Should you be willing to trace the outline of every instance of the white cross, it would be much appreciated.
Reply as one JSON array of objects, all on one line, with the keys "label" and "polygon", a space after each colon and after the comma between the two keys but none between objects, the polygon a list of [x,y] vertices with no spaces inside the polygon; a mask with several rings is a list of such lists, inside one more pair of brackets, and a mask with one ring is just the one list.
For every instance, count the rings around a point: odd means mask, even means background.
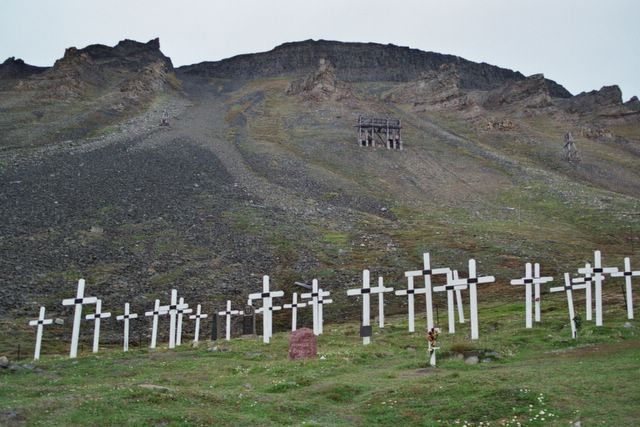
[{"label": "white cross", "polygon": [[152,327],[152,334],[150,348],[155,349],[157,341],[158,319],[159,315],[165,315],[169,312],[165,310],[161,310],[160,304],[160,300],[156,298],[153,311],[149,311],[144,314],[148,317],[153,316]]},{"label": "white cross", "polygon": [[165,313],[159,313],[162,314],[168,313],[170,317],[170,335],[169,348],[171,349],[175,348],[176,344],[176,323],[177,314],[179,309],[186,309],[188,306],[185,304],[178,304],[177,294],[177,290],[172,289],[171,294],[171,299],[169,305],[159,307],[159,310]]},{"label": "white cross", "polygon": [[585,289],[587,286],[583,278],[579,278],[571,279],[569,273],[564,273],[565,286],[550,288],[550,292],[556,292],[565,291],[567,298],[570,322],[572,334],[572,338],[577,338],[577,329],[575,323],[575,315],[573,301],[573,295],[572,290]]},{"label": "white cross", "polygon": [[304,303],[298,303],[298,296],[297,292],[294,292],[292,296],[292,303],[290,304],[284,304],[283,308],[287,309],[291,309],[292,311],[292,332],[297,330],[297,310],[299,307],[301,308],[306,306],[308,304]]},{"label": "white cross", "polygon": [[479,339],[478,317],[477,296],[477,285],[494,282],[495,278],[492,276],[477,277],[476,272],[476,264],[475,259],[470,259],[468,263],[469,277],[465,279],[455,279],[450,283],[453,285],[462,285],[466,284],[469,286],[470,302],[470,307],[471,339],[475,340]]},{"label": "white cross", "polygon": [[124,321],[124,340],[123,351],[127,352],[129,345],[129,319],[134,319],[138,318],[138,314],[130,313],[130,304],[125,302],[125,309],[124,314],[116,317],[116,320],[120,321]]},{"label": "white cross", "polygon": [[331,293],[328,291],[324,291],[320,287],[318,294],[317,300],[318,310],[318,324],[319,334],[323,334],[323,309],[325,304],[333,303],[333,299],[324,299],[324,296],[327,296]]},{"label": "white cross", "polygon": [[98,301],[96,297],[84,297],[85,280],[81,278],[78,282],[77,293],[75,298],[65,299],[61,303],[66,306],[75,305],[73,329],[72,332],[72,338],[70,352],[70,358],[76,358],[77,356],[78,343],[79,339],[80,326],[82,319],[82,306],[85,304],[94,304]]},{"label": "white cross", "polygon": [[634,317],[633,309],[632,288],[632,276],[640,276],[640,271],[632,271],[629,257],[624,257],[624,271],[619,272],[611,274],[612,277],[625,277],[626,290],[625,294],[626,298],[627,312],[628,319],[633,319]]},{"label": "white cross", "polygon": [[586,288],[586,296],[585,300],[586,310],[586,320],[591,321],[592,319],[593,304],[592,291],[592,286],[594,279],[592,275],[589,271],[591,270],[591,264],[586,262],[585,267],[588,271],[582,276],[585,282]]},{"label": "white cross", "polygon": [[318,283],[318,279],[312,279],[312,292],[308,293],[302,293],[301,296],[302,299],[311,299],[311,303],[313,312],[313,330],[315,335],[320,335],[322,332],[321,316],[322,304],[318,302],[322,300],[322,297],[331,295],[329,291],[323,291],[319,290]]},{"label": "white cross", "polygon": [[448,332],[452,334],[455,333],[455,321],[454,298],[454,292],[463,290],[468,288],[468,284],[464,284],[454,285],[453,283],[458,277],[454,278],[454,271],[450,270],[447,274],[447,284],[442,286],[437,286],[433,288],[433,292],[438,292],[447,291],[448,322]]},{"label": "white cross", "polygon": [[231,315],[244,315],[244,311],[235,310],[231,310],[231,301],[227,299],[226,306],[226,311],[217,312],[221,316],[226,316],[226,340],[229,341],[231,336]]},{"label": "white cross", "polygon": [[[461,323],[461,324],[465,323],[465,319],[463,305],[461,289],[455,289],[455,293],[458,312],[459,323]],[[454,281],[459,279],[459,274],[457,270],[453,270],[453,277]]]},{"label": "white cross", "polygon": [[423,294],[427,292],[427,288],[414,289],[414,276],[406,276],[408,282],[407,289],[400,290],[396,290],[395,293],[396,295],[401,296],[406,295],[408,304],[408,329],[411,333],[415,332],[415,325],[414,302],[414,295],[419,294]]},{"label": "white cross", "polygon": [[538,290],[537,294],[539,295],[539,285],[545,283],[552,281],[553,277],[539,277],[539,272],[537,277],[534,276],[531,263],[526,263],[525,268],[525,278],[511,280],[510,285],[525,285],[525,328],[532,328],[533,324],[532,284],[536,285]]},{"label": "white cross", "polygon": [[200,319],[208,318],[208,314],[201,313],[201,306],[202,305],[198,304],[196,310],[196,314],[188,316],[191,320],[195,320],[195,326],[194,341],[196,344],[199,340]]},{"label": "white cross", "polygon": [[382,292],[388,288],[378,287],[370,288],[370,271],[365,269],[363,272],[363,284],[362,288],[353,289],[347,290],[347,296],[357,296],[362,295],[363,308],[362,309],[362,324],[361,335],[363,335],[363,344],[366,345],[370,344],[371,335],[369,332],[371,328],[370,321],[370,294],[373,294]]},{"label": "white cross", "polygon": [[29,326],[37,326],[36,335],[36,340],[34,356],[34,362],[40,359],[41,344],[42,340],[43,329],[43,325],[48,325],[53,323],[53,319],[45,319],[45,307],[41,305],[39,314],[39,318],[36,320],[29,321]]},{"label": "white cross", "polygon": [[96,302],[95,313],[93,314],[86,315],[85,320],[94,320],[94,332],[93,349],[93,353],[97,353],[99,349],[99,343],[100,329],[101,319],[107,318],[111,317],[111,313],[105,312],[104,314],[101,309],[102,302],[99,298]]},{"label": "white cross", "polygon": [[262,299],[263,305],[261,309],[256,310],[256,313],[264,312],[263,315],[263,343],[269,343],[272,332],[272,311],[281,309],[281,306],[276,309],[272,309],[273,305],[273,297],[282,297],[285,293],[282,291],[269,291],[269,276],[265,275],[263,278],[263,292],[250,294],[248,302],[250,306],[253,300]]},{"label": "white cross", "polygon": [[184,303],[184,298],[181,297],[179,301],[177,315],[177,320],[176,341],[176,345],[179,346],[181,345],[182,334],[183,316],[185,314],[189,314],[193,311],[189,306],[189,305]]},{"label": "white cross", "polygon": [[393,292],[395,288],[389,287],[384,287],[383,277],[379,276],[378,281],[378,289],[380,289],[378,296],[379,324],[379,328],[384,328],[384,296],[383,296],[385,292]]},{"label": "white cross", "polygon": [[602,297],[602,282],[605,278],[604,274],[609,274],[618,272],[617,267],[602,267],[601,262],[601,252],[597,249],[594,253],[594,264],[593,268],[585,266],[585,268],[580,268],[578,272],[585,275],[592,274],[595,285],[595,302],[596,326],[603,326]]},{"label": "white cross", "polygon": [[444,268],[432,269],[430,262],[430,253],[423,253],[423,270],[411,271],[405,272],[405,277],[409,277],[424,276],[426,307],[427,329],[430,330],[434,327],[433,316],[432,289],[431,276],[441,274],[447,274],[450,269],[448,268]]}]

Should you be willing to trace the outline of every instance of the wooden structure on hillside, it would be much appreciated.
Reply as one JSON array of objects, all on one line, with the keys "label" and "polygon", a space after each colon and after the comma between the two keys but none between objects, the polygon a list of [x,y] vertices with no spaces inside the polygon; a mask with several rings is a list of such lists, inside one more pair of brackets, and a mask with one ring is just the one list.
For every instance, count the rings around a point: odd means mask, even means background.
[{"label": "wooden structure on hillside", "polygon": [[571,132],[569,132],[564,135],[564,139],[565,143],[563,147],[562,158],[569,163],[576,164],[580,162],[581,158],[574,142],[574,138]]},{"label": "wooden structure on hillside", "polygon": [[377,141],[388,149],[392,149],[403,150],[403,142],[401,136],[401,120],[385,118],[376,118],[359,116],[357,125],[358,131],[358,145],[362,147],[375,147]]}]

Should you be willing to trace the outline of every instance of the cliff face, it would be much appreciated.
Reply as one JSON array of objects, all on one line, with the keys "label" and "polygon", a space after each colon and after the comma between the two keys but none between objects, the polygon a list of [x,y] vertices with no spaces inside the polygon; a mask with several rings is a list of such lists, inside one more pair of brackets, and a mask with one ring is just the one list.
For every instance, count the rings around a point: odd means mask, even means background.
[{"label": "cliff face", "polygon": [[17,59],[14,57],[10,57],[1,64],[0,65],[0,79],[6,79],[25,78],[35,74],[41,73],[47,70],[47,67],[40,67],[27,64],[21,59]]},{"label": "cliff face", "polygon": [[[268,52],[235,56],[231,58],[215,62],[206,62],[178,68],[179,72],[193,76],[248,79],[253,78],[292,75],[313,71],[321,59],[325,58],[334,64],[338,78],[347,81],[382,81],[405,82],[417,79],[426,72],[436,72],[443,64],[453,64],[459,72],[461,88],[487,90],[496,88],[509,81],[517,81],[526,78],[520,73],[484,63],[477,63],[455,56],[390,45],[371,43],[348,43],[319,40],[308,40],[302,42],[286,43]],[[555,97],[571,97],[570,93],[556,82],[548,81],[551,95]]]}]

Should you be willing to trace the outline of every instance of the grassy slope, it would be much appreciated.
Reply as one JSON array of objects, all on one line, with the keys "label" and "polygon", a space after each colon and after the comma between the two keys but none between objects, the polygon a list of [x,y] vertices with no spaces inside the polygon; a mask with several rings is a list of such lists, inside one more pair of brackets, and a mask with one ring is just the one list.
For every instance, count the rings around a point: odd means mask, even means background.
[{"label": "grassy slope", "polygon": [[[269,347],[256,340],[238,339],[224,345],[228,352],[207,352],[205,344],[196,349],[121,352],[116,349],[105,350],[97,356],[84,354],[75,362],[60,356],[45,356],[35,370],[0,371],[0,414],[17,411],[19,422],[30,425],[233,425],[245,424],[346,425],[563,425],[579,420],[585,425],[600,423],[619,426],[635,425],[640,412],[633,400],[640,392],[640,341],[635,328],[623,328],[623,310],[608,304],[604,327],[596,328],[585,323],[578,341],[569,340],[564,295],[544,297],[543,323],[532,330],[524,330],[521,304],[487,304],[480,312],[481,339],[471,345],[466,338],[468,323],[455,336],[441,335],[442,356],[437,369],[425,369],[425,342],[423,334],[407,334],[405,317],[392,317],[383,331],[376,330],[372,345],[363,348],[357,335],[357,323],[330,324],[319,340],[319,353],[327,359],[293,362],[287,360],[287,333],[276,333]],[[481,349],[498,351],[501,360],[473,365],[443,356],[453,348],[460,352]],[[167,389],[143,388],[147,383]],[[425,326],[420,318],[417,331]]]}]

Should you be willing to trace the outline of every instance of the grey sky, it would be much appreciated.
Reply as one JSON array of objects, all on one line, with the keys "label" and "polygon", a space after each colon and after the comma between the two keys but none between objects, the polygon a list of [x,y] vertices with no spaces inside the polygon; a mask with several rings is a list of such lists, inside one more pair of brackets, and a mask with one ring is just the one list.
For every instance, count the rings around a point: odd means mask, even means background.
[{"label": "grey sky", "polygon": [[527,75],[541,72],[560,83],[573,93],[597,89],[604,85],[619,84],[626,99],[633,95],[640,95],[640,0],[437,0],[354,1],[340,0],[250,0],[216,1],[105,0],[100,2],[87,0],[0,0],[0,58],[15,56],[35,65],[51,65],[70,46],[82,47],[95,43],[113,45],[125,38],[143,41],[160,36],[162,51],[178,65],[225,58],[238,54],[269,50],[281,43],[312,38],[334,40],[388,43],[461,56],[468,59],[518,70]]}]

